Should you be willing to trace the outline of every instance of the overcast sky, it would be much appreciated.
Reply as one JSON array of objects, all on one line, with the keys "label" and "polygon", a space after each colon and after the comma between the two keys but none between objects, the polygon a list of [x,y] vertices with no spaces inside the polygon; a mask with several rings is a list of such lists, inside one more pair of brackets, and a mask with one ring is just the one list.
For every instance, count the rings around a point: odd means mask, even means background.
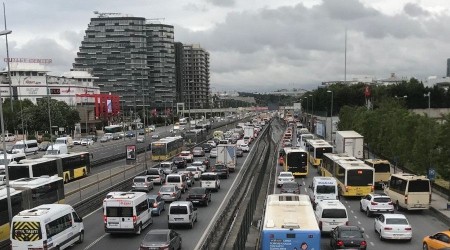
[{"label": "overcast sky", "polygon": [[[446,61],[450,56],[450,0],[235,0],[6,0],[7,28],[14,32],[8,37],[10,57],[51,58],[54,62],[46,68],[58,73],[70,70],[73,62],[91,18],[96,16],[92,11],[109,12],[118,12],[138,17],[155,18],[166,18],[161,22],[175,26],[175,40],[184,43],[197,43],[210,52],[211,85],[214,91],[266,91],[284,88],[294,88],[315,89],[323,81],[344,80],[344,36],[347,28],[347,79],[357,76],[373,76],[381,80],[395,72],[398,76],[415,77],[422,80],[430,76],[446,76]],[[1,57],[6,57],[4,37],[0,41]]]}]

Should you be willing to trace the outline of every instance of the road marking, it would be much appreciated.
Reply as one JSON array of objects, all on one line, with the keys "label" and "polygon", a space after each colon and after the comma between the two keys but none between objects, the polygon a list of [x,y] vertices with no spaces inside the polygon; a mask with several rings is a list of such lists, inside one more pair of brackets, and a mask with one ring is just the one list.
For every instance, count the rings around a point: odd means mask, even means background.
[{"label": "road marking", "polygon": [[360,221],[356,222],[360,225],[361,225],[361,222]]},{"label": "road marking", "polygon": [[305,180],[304,182],[303,180],[303,185],[306,186]]},{"label": "road marking", "polygon": [[368,242],[373,246],[374,246],[374,243],[372,242]]},{"label": "road marking", "polygon": [[349,203],[347,201],[343,201],[347,204]]},{"label": "road marking", "polygon": [[366,238],[370,238],[368,234],[365,234]]},{"label": "road marking", "polygon": [[357,216],[354,216],[355,219],[357,219]]},{"label": "road marking", "polygon": [[[206,229],[199,240],[195,248],[193,249],[200,249],[200,247],[206,237],[208,232],[209,232],[213,224],[216,223],[216,219],[219,214],[221,211],[224,204],[227,200],[228,197],[230,193],[234,188],[236,181],[240,178],[237,178],[241,176],[241,171],[245,168],[241,167],[237,175],[229,189],[226,195],[223,199],[219,207],[208,225]],[[241,166],[244,166],[249,158],[248,155],[250,154],[248,154],[245,160]]]},{"label": "road marking", "polygon": [[99,210],[103,208],[101,207],[99,207],[99,208],[93,211],[85,216],[83,217],[85,218],[90,216]]},{"label": "road marking", "polygon": [[354,211],[352,210],[349,211],[352,213],[354,213]]},{"label": "road marking", "polygon": [[88,250],[89,249],[97,243],[107,235],[106,233],[104,234],[98,238],[90,244],[85,248],[84,249],[84,250]]}]

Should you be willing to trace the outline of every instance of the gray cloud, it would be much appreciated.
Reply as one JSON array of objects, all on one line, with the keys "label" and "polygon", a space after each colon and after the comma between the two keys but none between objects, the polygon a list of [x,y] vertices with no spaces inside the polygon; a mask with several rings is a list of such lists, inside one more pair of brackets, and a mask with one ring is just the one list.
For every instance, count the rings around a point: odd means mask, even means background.
[{"label": "gray cloud", "polygon": [[223,7],[230,7],[235,5],[235,0],[207,0],[205,1],[213,5]]},{"label": "gray cloud", "polygon": [[430,14],[430,12],[424,9],[415,3],[407,3],[406,5],[405,3],[404,9],[405,13],[413,17],[424,16],[429,16]]}]

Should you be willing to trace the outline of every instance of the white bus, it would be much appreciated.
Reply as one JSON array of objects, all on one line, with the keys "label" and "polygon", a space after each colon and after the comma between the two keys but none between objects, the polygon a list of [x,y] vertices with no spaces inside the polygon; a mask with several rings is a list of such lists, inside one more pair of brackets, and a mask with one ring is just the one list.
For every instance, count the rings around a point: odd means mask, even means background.
[{"label": "white bus", "polygon": [[13,217],[11,234],[10,236],[12,249],[64,249],[75,243],[81,243],[84,239],[84,226],[81,218],[70,205],[62,204],[45,204],[31,209],[20,212]]},{"label": "white bus", "polygon": [[320,249],[321,232],[315,217],[314,211],[308,196],[306,195],[284,194],[272,194],[267,197],[263,228],[261,234],[261,249],[265,250],[274,249],[305,249],[301,247],[307,247],[307,249]]},{"label": "white bus", "polygon": [[154,222],[151,214],[152,208],[149,203],[146,192],[124,192],[122,193],[115,194],[109,198],[104,200],[104,228],[106,233],[130,233],[141,234],[142,230]]},{"label": "white bus", "polygon": [[401,173],[397,174],[392,174],[389,181],[387,186],[385,188],[385,192],[391,199],[397,209],[398,210],[403,208],[409,210],[422,210],[429,209],[431,204],[432,192],[430,182],[431,181],[424,176],[419,176],[412,174]]}]

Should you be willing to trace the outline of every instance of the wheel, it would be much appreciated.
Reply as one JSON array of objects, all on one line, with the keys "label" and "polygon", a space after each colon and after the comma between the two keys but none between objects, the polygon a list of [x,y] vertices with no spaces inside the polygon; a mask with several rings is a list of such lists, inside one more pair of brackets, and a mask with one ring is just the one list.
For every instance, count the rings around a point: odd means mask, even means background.
[{"label": "wheel", "polygon": [[79,238],[77,242],[79,244],[83,242],[84,240],[84,231],[81,231],[80,236],[79,234]]},{"label": "wheel", "polygon": [[368,207],[366,209],[366,213],[367,217],[370,217],[372,214],[370,211]]},{"label": "wheel", "polygon": [[424,250],[428,250],[428,246],[427,243],[424,242],[423,245],[422,249]]},{"label": "wheel", "polygon": [[163,211],[165,211],[166,210],[165,205],[165,203],[162,210]]},{"label": "wheel", "polygon": [[361,202],[360,204],[360,211],[363,212],[364,212]]},{"label": "wheel", "polygon": [[400,205],[399,204],[398,199],[395,204],[395,208],[397,211],[401,211],[402,209]]},{"label": "wheel", "polygon": [[158,211],[157,215],[160,216],[161,214],[161,209],[158,209]]},{"label": "wheel", "polygon": [[206,200],[204,204],[206,206],[210,205],[209,204],[209,200]]},{"label": "wheel", "polygon": [[189,226],[190,229],[193,229],[194,227],[194,222],[191,222]]},{"label": "wheel", "polygon": [[197,222],[198,221],[198,217],[197,215],[194,222]]},{"label": "wheel", "polygon": [[379,239],[382,241],[385,239],[383,238],[381,233],[381,229],[380,228],[379,235]]},{"label": "wheel", "polygon": [[136,233],[138,235],[140,235],[142,230],[142,226],[140,225],[139,225],[137,230]]}]

